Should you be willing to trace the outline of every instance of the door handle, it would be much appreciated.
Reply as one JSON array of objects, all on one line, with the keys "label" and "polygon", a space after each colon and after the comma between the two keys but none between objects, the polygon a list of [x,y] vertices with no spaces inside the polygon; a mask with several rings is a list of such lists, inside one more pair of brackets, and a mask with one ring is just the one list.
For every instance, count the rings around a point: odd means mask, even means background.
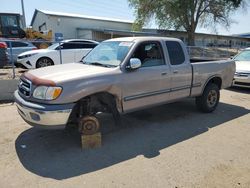
[{"label": "door handle", "polygon": [[178,73],[178,70],[174,70],[173,73],[176,74]]},{"label": "door handle", "polygon": [[167,75],[167,72],[162,72],[161,74],[162,76]]}]

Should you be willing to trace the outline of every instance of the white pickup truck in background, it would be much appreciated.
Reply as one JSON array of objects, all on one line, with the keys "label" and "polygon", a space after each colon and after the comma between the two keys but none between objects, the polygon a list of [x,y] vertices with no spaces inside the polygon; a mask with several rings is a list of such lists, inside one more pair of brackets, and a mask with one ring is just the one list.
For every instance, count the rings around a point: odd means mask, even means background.
[{"label": "white pickup truck in background", "polygon": [[116,121],[119,122],[119,114],[133,111],[179,100],[188,97],[196,97],[196,103],[199,109],[204,112],[211,112],[215,110],[218,104],[220,96],[220,89],[226,88],[231,86],[235,71],[235,62],[232,60],[210,61],[202,62],[191,62],[184,44],[180,39],[157,37],[129,37],[127,38],[118,38],[105,41],[101,43],[96,47],[79,63],[75,63],[43,68],[27,72],[21,78],[19,88],[15,93],[15,97],[19,113],[25,121],[32,125],[36,125],[51,127],[58,125],[65,125],[69,122],[73,122],[78,123],[82,130],[93,132],[97,131],[97,122],[95,115],[100,112],[111,112]]}]

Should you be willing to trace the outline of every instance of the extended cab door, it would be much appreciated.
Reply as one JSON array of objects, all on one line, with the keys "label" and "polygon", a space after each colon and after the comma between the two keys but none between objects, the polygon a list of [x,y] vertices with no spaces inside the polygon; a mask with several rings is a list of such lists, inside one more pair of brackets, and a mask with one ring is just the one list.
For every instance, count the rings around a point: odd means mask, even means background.
[{"label": "extended cab door", "polygon": [[165,61],[162,48],[161,43],[157,41],[151,41],[149,42],[143,42],[137,46],[131,58],[136,58],[141,59],[142,65],[139,69],[135,70],[129,70],[122,75],[124,75],[123,92],[123,111],[129,111],[164,102],[168,99],[169,94],[170,80],[170,70]]},{"label": "extended cab door", "polygon": [[170,100],[173,100],[181,98],[187,97],[191,94],[190,93],[192,78],[192,68],[190,62],[189,62],[187,54],[184,53],[184,45],[177,41],[165,41],[165,45],[166,45],[169,58],[171,73],[171,85]]}]

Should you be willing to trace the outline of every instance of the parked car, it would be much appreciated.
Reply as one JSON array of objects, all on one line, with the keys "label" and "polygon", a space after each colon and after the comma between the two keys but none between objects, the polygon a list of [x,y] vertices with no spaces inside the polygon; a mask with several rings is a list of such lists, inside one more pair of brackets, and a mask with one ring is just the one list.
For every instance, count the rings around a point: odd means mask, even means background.
[{"label": "parked car", "polygon": [[12,49],[12,55],[13,61],[15,64],[17,60],[17,56],[22,53],[28,51],[37,49],[31,42],[25,41],[13,40],[7,39],[3,39],[1,40],[0,41],[6,42],[5,43],[7,44],[7,48],[8,54],[9,63],[11,63],[11,47]]},{"label": "parked car", "polygon": [[30,51],[18,55],[17,62],[23,65],[24,67],[33,69],[36,68],[44,67],[48,66],[61,64],[60,58],[60,54],[61,56],[62,64],[76,62],[80,61],[82,58],[84,56],[96,46],[98,45],[98,42],[90,40],[72,39],[70,40],[65,40],[59,43],[56,43],[50,46],[46,49],[42,49]]},{"label": "parked car", "polygon": [[238,54],[233,58],[236,64],[236,71],[234,77],[233,84],[231,85],[235,86],[247,88],[250,88],[250,48],[246,48]]},{"label": "parked car", "polygon": [[220,94],[220,89],[231,86],[235,70],[235,62],[231,60],[196,62],[191,63],[184,43],[178,39],[162,37],[130,37],[126,38],[118,38],[105,41],[101,43],[88,54],[81,62],[50,67],[43,68],[26,72],[20,79],[19,89],[14,93],[18,111],[25,121],[34,126],[51,127],[58,125],[65,125],[69,122],[75,122],[79,124],[79,131],[96,132],[99,126],[98,120],[94,115],[100,112],[107,112],[112,113],[116,121],[119,122],[119,113],[125,113],[153,106],[180,100],[186,97],[196,97],[197,108],[204,112],[211,112],[215,110],[219,102]]},{"label": "parked car", "polygon": [[5,42],[0,42],[0,68],[1,68],[6,65],[7,65],[8,61],[7,45]]}]

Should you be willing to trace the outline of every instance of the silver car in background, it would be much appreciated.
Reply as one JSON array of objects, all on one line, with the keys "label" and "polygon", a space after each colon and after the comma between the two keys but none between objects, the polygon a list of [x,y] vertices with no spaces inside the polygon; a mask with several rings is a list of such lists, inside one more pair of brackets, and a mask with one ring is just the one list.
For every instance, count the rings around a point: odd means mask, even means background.
[{"label": "silver car in background", "polygon": [[238,54],[234,57],[234,58],[236,65],[236,71],[234,77],[233,84],[231,85],[235,86],[247,88],[250,88],[250,48],[247,48],[243,50]]},{"label": "silver car in background", "polygon": [[28,51],[32,50],[36,50],[37,49],[36,46],[34,46],[31,42],[25,41],[16,40],[10,39],[3,39],[1,40],[0,41],[1,42],[5,42],[7,44],[7,48],[8,54],[9,63],[11,63],[11,47],[12,49],[12,57],[15,64],[17,60],[17,56],[22,53]]}]

